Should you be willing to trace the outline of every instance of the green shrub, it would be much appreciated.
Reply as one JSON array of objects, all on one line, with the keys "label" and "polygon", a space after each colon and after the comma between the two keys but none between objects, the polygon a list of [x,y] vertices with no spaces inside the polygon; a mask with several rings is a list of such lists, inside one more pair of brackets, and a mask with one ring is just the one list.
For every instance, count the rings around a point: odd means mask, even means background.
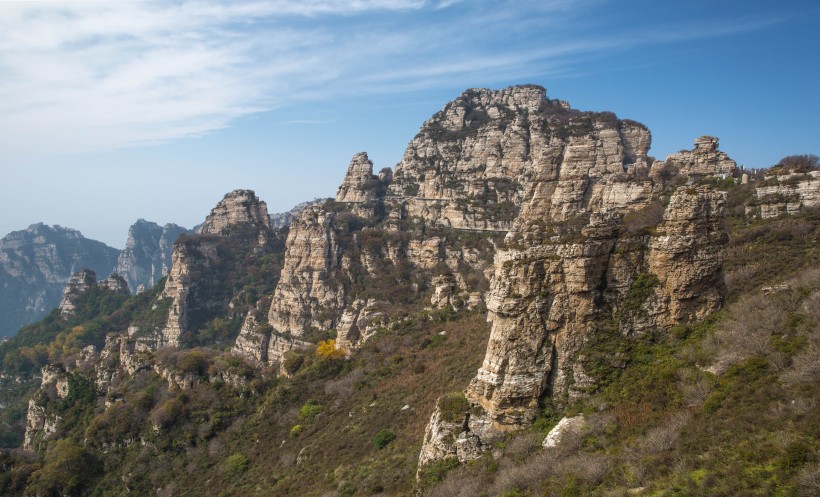
[{"label": "green shrub", "polygon": [[470,410],[470,405],[463,392],[450,392],[441,397],[439,400],[438,406],[441,414],[441,419],[447,422],[453,423],[461,421],[464,417],[465,413]]},{"label": "green shrub", "polygon": [[182,372],[195,374],[201,376],[207,372],[208,366],[208,359],[205,353],[201,351],[191,351],[189,352],[185,352],[180,354],[177,359],[177,366]]},{"label": "green shrub", "polygon": [[177,419],[183,411],[183,406],[180,400],[176,398],[171,398],[157,406],[151,413],[150,418],[154,426],[164,428],[172,425]]},{"label": "green shrub", "polygon": [[244,473],[247,469],[249,462],[248,458],[244,454],[237,452],[228,457],[225,462],[225,465],[228,472],[232,474],[239,474]]},{"label": "green shrub", "polygon": [[324,407],[318,404],[311,401],[301,407],[299,411],[298,418],[301,421],[310,421],[322,412],[324,411]]},{"label": "green shrub", "polygon": [[382,449],[385,447],[397,437],[393,432],[388,429],[381,429],[374,437],[374,444],[377,449]]},{"label": "green shrub", "polygon": [[295,425],[290,429],[289,434],[290,438],[295,438],[299,436],[304,430],[304,426],[300,424],[296,424],[298,425]]}]

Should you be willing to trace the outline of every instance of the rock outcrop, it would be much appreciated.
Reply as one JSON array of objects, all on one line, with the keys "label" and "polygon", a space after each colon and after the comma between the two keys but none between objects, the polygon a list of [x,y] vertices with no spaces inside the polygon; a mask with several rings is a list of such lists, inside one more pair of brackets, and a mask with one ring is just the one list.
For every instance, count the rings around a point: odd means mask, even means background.
[{"label": "rock outcrop", "polygon": [[259,200],[252,190],[235,190],[225,195],[207,217],[205,221],[197,230],[197,234],[211,234],[216,235],[220,234],[228,228],[237,225],[248,225],[266,228],[270,228],[270,220],[265,202]]},{"label": "rock outcrop", "polygon": [[[257,198],[254,192],[247,190],[238,190],[228,194],[220,201],[200,227],[196,235],[181,237],[174,245],[171,267],[161,298],[171,299],[165,327],[159,332],[143,336],[143,340],[154,347],[182,345],[182,335],[187,332],[191,334],[188,341],[196,341],[194,334],[214,318],[240,319],[246,312],[248,305],[243,298],[233,293],[236,279],[242,275],[241,266],[257,264],[268,254],[272,253],[281,242],[271,228],[265,203]],[[260,274],[259,279],[266,282],[274,282],[278,276],[278,270],[271,274]]]},{"label": "rock outcrop", "polygon": [[66,318],[74,315],[76,308],[76,302],[79,296],[90,288],[96,286],[97,282],[95,272],[89,269],[82,269],[70,277],[64,290],[62,298],[59,305],[60,312],[62,317]]},{"label": "rock outcrop", "polygon": [[777,174],[767,175],[762,185],[757,186],[756,193],[758,199],[761,217],[765,219],[785,214],[796,214],[807,208],[815,208],[820,206],[820,170],[809,171],[805,173],[799,173],[786,170]]},{"label": "rock outcrop", "polygon": [[[582,397],[596,389],[598,378],[587,368],[598,341],[638,339],[650,329],[663,329],[703,317],[721,306],[723,297],[722,248],[728,239],[723,222],[726,210],[726,195],[707,186],[673,186],[683,174],[696,183],[702,178],[732,175],[736,163],[717,150],[717,139],[706,137],[696,140],[695,150],[677,154],[648,166],[646,159],[650,139],[648,130],[635,122],[617,120],[613,115],[570,112],[566,105],[547,100],[541,89],[527,88],[465,94],[431,120],[456,137],[459,145],[484,160],[491,156],[478,154],[472,140],[491,138],[493,159],[480,174],[503,165],[515,180],[509,232],[495,255],[494,272],[486,300],[492,329],[484,362],[465,392],[469,407],[463,416],[443,422],[438,410],[432,416],[420,457],[420,466],[440,457],[456,457],[463,462],[476,457],[504,433],[530,425],[542,397],[549,396],[558,407]],[[429,183],[428,174],[452,170],[464,163],[460,154],[429,169],[397,167],[395,185],[423,176],[420,192],[441,199],[448,195],[440,181]],[[490,217],[479,209],[453,223],[454,202],[444,199],[441,210],[416,210],[419,215],[455,226],[502,228],[504,224],[475,224]],[[459,121],[467,129],[472,126],[466,116],[483,112],[496,129],[457,134]],[[453,286],[441,278],[432,299],[447,302]],[[518,130],[514,137],[502,139],[511,127]],[[500,126],[495,117],[504,115],[508,126]],[[612,357],[608,359],[616,367],[623,358]],[[520,160],[507,160],[508,152]],[[492,200],[501,201],[497,189]],[[461,105],[467,96],[471,105]]]},{"label": "rock outcrop", "polygon": [[347,351],[351,351],[355,349],[376,333],[380,327],[384,325],[382,307],[385,304],[373,299],[354,301],[351,306],[347,308],[340,318],[337,328],[337,335],[336,342],[337,348]]},{"label": "rock outcrop", "polygon": [[51,365],[45,365],[41,371],[41,386],[37,393],[29,399],[23,445],[24,450],[39,450],[49,438],[56,433],[60,417],[48,409],[49,398],[62,399],[69,395],[69,384],[65,368]]},{"label": "rock outcrop", "polygon": [[161,227],[155,223],[140,219],[129,228],[128,237],[125,248],[119,255],[115,272],[123,276],[132,290],[136,292],[153,287],[159,279],[166,276],[170,272],[173,244],[181,234],[188,234],[189,230],[174,224],[167,224]]},{"label": "rock outcrop", "polygon": [[343,181],[337,191],[336,198],[336,202],[365,202],[375,200],[379,194],[379,190],[382,184],[378,177],[373,175],[373,163],[370,161],[366,152],[362,152],[353,156]]},{"label": "rock outcrop", "polygon": [[664,163],[659,163],[656,167],[661,168],[665,166],[672,167],[680,174],[690,177],[700,177],[709,176],[723,179],[734,175],[737,169],[737,164],[725,153],[718,149],[719,138],[704,135],[694,141],[695,146],[693,150],[683,150],[675,154],[669,155]]},{"label": "rock outcrop", "polygon": [[110,274],[114,269],[120,251],[99,242],[85,238],[79,231],[57,226],[48,226],[41,223],[32,225],[25,230],[10,233],[0,240],[0,336],[13,336],[19,328],[40,318],[59,305],[63,290],[70,276],[83,268],[89,268],[99,274]]},{"label": "rock outcrop", "polygon": [[556,426],[550,430],[542,444],[546,448],[554,448],[566,443],[566,439],[572,436],[579,437],[586,423],[585,417],[581,414],[576,416],[562,418]]},{"label": "rock outcrop", "polygon": [[78,300],[80,296],[91,288],[96,287],[105,289],[112,293],[122,295],[130,295],[130,293],[127,282],[119,275],[112,273],[109,278],[98,282],[94,271],[84,268],[71,276],[64,290],[59,306],[61,316],[65,319],[71,317],[75,314]]}]

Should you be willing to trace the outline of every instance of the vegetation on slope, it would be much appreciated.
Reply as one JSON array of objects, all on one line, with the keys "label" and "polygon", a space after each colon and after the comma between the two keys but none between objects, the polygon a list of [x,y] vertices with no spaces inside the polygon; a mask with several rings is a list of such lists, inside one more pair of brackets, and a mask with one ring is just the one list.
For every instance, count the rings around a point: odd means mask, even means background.
[{"label": "vegetation on slope", "polygon": [[[532,430],[511,436],[482,459],[450,471],[431,472],[422,482],[429,496],[617,496],[636,495],[659,496],[815,496],[820,492],[820,385],[820,270],[817,266],[820,212],[816,211],[763,221],[734,216],[726,262],[730,299],[725,309],[702,322],[660,333],[645,342],[618,341],[599,344],[601,361],[623,350],[630,361],[622,368],[609,368],[610,380],[603,391],[558,413],[547,404]],[[585,414],[586,426],[579,435],[566,434],[558,448],[540,448],[545,435],[563,415]],[[744,194],[745,187],[731,187],[729,197]]]},{"label": "vegetation on slope", "polygon": [[[621,365],[606,364],[608,379],[594,395],[559,412],[546,401],[533,429],[513,435],[477,461],[455,469],[449,460],[425,470],[417,487],[415,472],[424,429],[438,397],[457,411],[463,405],[461,392],[480,364],[490,331],[483,311],[419,311],[415,301],[404,307],[409,316],[382,330],[349,358],[340,357],[327,342],[285,359],[291,378],[283,378],[215,348],[157,351],[146,356],[167,379],[148,368],[115,380],[107,398],[88,394],[92,373],[79,368],[70,375],[72,395],[48,405],[63,421],[42,452],[0,451],[0,494],[5,495],[308,495],[408,495],[416,491],[430,496],[711,495],[816,495],[820,489],[820,459],[818,455],[820,390],[816,380],[820,371],[820,270],[816,267],[820,214],[816,211],[764,221],[744,218],[742,209],[732,209],[730,242],[725,260],[730,299],[724,310],[702,322],[649,335],[639,342],[614,337],[586,356],[604,361],[616,354],[629,358]],[[63,322],[54,314],[0,347],[7,399],[18,400],[2,410],[2,430],[9,446],[19,443],[26,400],[36,386],[31,375],[45,363],[74,359],[87,344],[101,345],[107,331],[120,332],[134,319],[148,327],[167,313],[167,308],[151,307],[157,293],[145,293],[118,303],[96,298],[82,303],[77,317]],[[578,436],[566,436],[557,449],[541,448],[545,434],[564,416],[583,413],[588,423]],[[746,186],[731,186],[730,207],[741,205]],[[647,278],[634,288],[635,299],[655,283]],[[379,282],[364,280],[355,282],[366,290]],[[255,280],[261,289],[269,280]]]}]

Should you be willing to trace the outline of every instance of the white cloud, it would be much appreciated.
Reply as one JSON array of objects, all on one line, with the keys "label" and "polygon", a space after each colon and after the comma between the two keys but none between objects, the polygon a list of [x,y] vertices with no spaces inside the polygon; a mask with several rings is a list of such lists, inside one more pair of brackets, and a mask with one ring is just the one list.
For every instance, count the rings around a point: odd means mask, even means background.
[{"label": "white cloud", "polygon": [[[76,152],[132,146],[194,136],[227,126],[236,118],[303,99],[325,98],[364,91],[387,92],[419,88],[454,80],[486,79],[497,73],[509,77],[527,74],[559,73],[567,70],[566,56],[654,40],[639,33],[630,38],[565,40],[542,34],[542,46],[530,47],[504,40],[518,20],[518,30],[558,28],[590,0],[487,2],[493,11],[476,7],[480,2],[445,0],[282,0],[232,2],[2,2],[0,9],[0,153],[9,156],[46,152]],[[715,29],[710,32],[686,30],[664,33],[668,39],[714,35]]]}]

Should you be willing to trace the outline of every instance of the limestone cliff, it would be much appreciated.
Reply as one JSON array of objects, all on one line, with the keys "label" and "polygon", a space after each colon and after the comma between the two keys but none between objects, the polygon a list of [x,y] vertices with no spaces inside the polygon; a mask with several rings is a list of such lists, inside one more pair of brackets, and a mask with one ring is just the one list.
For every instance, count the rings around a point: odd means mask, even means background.
[{"label": "limestone cliff", "polygon": [[756,187],[756,195],[759,203],[760,215],[763,219],[774,217],[784,214],[795,214],[805,209],[820,206],[820,171],[815,170],[802,173],[785,170],[781,170],[766,176],[764,182]]},{"label": "limestone cliff", "polygon": [[[271,229],[265,203],[261,201],[250,190],[237,190],[226,195],[212,211],[195,235],[181,237],[174,245],[171,267],[162,295],[171,301],[166,324],[160,333],[142,336],[155,347],[198,343],[197,332],[213,324],[219,340],[234,340],[231,322],[238,322],[245,314],[256,292],[270,289],[278,277],[278,267],[271,258],[281,245],[278,235]],[[248,279],[244,288],[237,281],[254,265],[266,267],[254,271],[255,277]],[[211,322],[215,319],[228,320],[224,321]]]},{"label": "limestone cliff", "polygon": [[[605,339],[638,339],[645,333],[702,317],[720,307],[723,297],[722,248],[727,239],[723,220],[726,209],[726,195],[707,186],[674,186],[688,179],[691,184],[705,177],[721,177],[734,173],[734,162],[717,149],[717,139],[706,137],[697,140],[694,151],[675,154],[648,167],[649,134],[645,127],[604,114],[570,115],[568,134],[529,130],[527,160],[515,166],[518,200],[504,245],[496,252],[491,286],[486,298],[492,330],[483,364],[465,392],[468,405],[460,417],[444,422],[439,408],[431,418],[420,457],[420,466],[446,456],[464,461],[476,457],[504,432],[527,426],[534,418],[540,400],[546,396],[558,407],[594,391],[600,378],[587,367],[598,358],[590,357],[595,344]],[[525,101],[527,120],[551,123],[551,114],[567,108]],[[522,98],[547,100],[539,90],[528,88],[510,91]],[[484,92],[490,102],[507,99],[507,93]],[[399,168],[397,178],[419,177],[418,168],[411,173]],[[420,189],[439,193],[445,190],[423,183]],[[438,213],[420,212],[441,223]],[[509,115],[513,122],[524,112],[520,110]],[[607,360],[615,365],[624,358],[612,357]],[[453,166],[448,161],[441,171]]]},{"label": "limestone cliff", "polygon": [[291,224],[287,239],[283,268],[273,298],[268,317],[269,322],[277,333],[301,336],[309,327],[333,328],[337,318],[336,314],[345,306],[345,280],[340,277],[333,277],[335,272],[341,270],[343,249],[339,242],[339,237],[333,225],[334,216],[320,207],[309,207],[303,211],[297,220]]},{"label": "limestone cliff", "polygon": [[[403,203],[408,216],[419,216],[437,223],[460,228],[509,230],[525,200],[533,196],[534,180],[546,171],[563,175],[568,181],[561,185],[562,190],[551,196],[556,204],[553,218],[564,218],[576,212],[578,203],[590,203],[589,194],[602,194],[601,173],[633,174],[646,167],[646,155],[650,140],[649,131],[639,123],[618,120],[612,113],[589,113],[570,109],[566,102],[548,99],[542,87],[524,86],[495,91],[482,89],[467,91],[427,121],[409,145],[401,162],[397,165],[389,194]],[[640,194],[616,188],[615,194]]]},{"label": "limestone cliff", "polygon": [[62,298],[59,305],[60,314],[65,319],[74,315],[77,307],[77,301],[83,293],[94,287],[105,289],[112,293],[122,295],[129,295],[130,293],[127,282],[120,276],[115,273],[111,274],[107,280],[97,281],[96,273],[90,269],[84,268],[71,276],[63,292]]},{"label": "limestone cliff", "polygon": [[250,225],[262,228],[270,228],[270,221],[265,202],[259,200],[252,190],[235,190],[225,195],[207,217],[205,221],[197,230],[197,234],[210,234],[217,235],[223,233],[227,228],[237,225]]},{"label": "limestone cliff", "polygon": [[183,233],[188,234],[189,230],[174,224],[160,226],[155,223],[140,219],[129,228],[128,236],[125,248],[119,255],[115,272],[125,278],[132,291],[136,292],[153,287],[160,278],[167,276],[170,270],[173,244]]}]

